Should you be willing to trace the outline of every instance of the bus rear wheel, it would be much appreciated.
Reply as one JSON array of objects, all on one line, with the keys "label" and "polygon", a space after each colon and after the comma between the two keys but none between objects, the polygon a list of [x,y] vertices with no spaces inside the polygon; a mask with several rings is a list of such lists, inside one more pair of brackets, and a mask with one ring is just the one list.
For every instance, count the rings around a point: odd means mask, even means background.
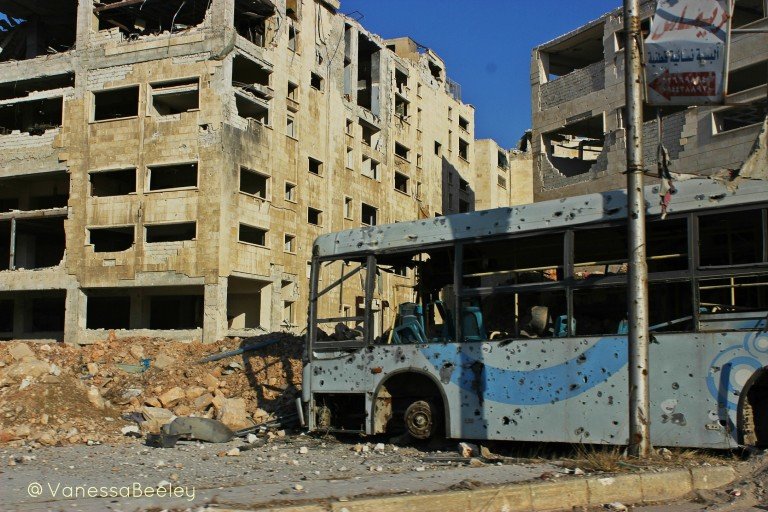
[{"label": "bus rear wheel", "polygon": [[410,435],[416,439],[425,440],[430,438],[434,435],[436,428],[435,418],[437,411],[435,406],[431,402],[424,400],[417,400],[409,405],[405,412],[404,417],[405,428]]}]

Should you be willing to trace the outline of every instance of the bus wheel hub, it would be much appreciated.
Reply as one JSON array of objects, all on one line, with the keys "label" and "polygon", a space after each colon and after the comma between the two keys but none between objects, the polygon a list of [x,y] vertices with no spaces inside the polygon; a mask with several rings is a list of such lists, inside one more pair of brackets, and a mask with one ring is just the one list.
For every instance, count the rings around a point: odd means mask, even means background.
[{"label": "bus wheel hub", "polygon": [[420,400],[413,403],[406,409],[404,417],[406,429],[411,436],[418,439],[427,439],[433,434],[434,428],[434,415],[433,406],[427,401]]}]

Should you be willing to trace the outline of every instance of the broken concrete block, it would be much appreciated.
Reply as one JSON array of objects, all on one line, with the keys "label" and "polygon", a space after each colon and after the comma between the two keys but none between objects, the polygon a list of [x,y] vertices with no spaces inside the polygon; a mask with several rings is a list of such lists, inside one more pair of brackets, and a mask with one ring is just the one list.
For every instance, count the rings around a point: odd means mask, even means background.
[{"label": "broken concrete block", "polygon": [[171,366],[175,363],[175,359],[165,353],[161,353],[151,362],[151,366],[152,366],[158,369],[163,370]]},{"label": "broken concrete block", "polygon": [[9,353],[15,361],[20,361],[26,358],[35,358],[35,354],[29,347],[26,343],[14,343],[9,348]]},{"label": "broken concrete block", "polygon": [[93,375],[97,375],[99,370],[99,366],[98,364],[94,362],[89,362],[91,363],[87,363],[87,369],[89,374]]},{"label": "broken concrete block", "polygon": [[203,387],[198,386],[194,386],[187,389],[185,393],[187,399],[193,400],[207,393],[207,389]]},{"label": "broken concrete block", "polygon": [[195,399],[193,403],[194,409],[198,410],[202,410],[206,408],[212,404],[214,398],[212,394],[208,393],[200,396]]},{"label": "broken concrete block", "polygon": [[138,344],[132,344],[129,348],[129,352],[136,360],[140,360],[146,357],[145,356],[144,350],[142,346]]},{"label": "broken concrete block", "polygon": [[203,383],[209,390],[213,390],[219,387],[219,380],[215,377],[209,373],[206,373],[202,378]]},{"label": "broken concrete block", "polygon": [[220,409],[218,409],[216,418],[229,427],[234,430],[237,430],[251,426],[252,424],[246,411],[246,404],[244,399],[238,398],[230,398],[225,401]]},{"label": "broken concrete block", "polygon": [[163,408],[155,407],[144,407],[142,410],[142,415],[146,421],[164,421],[164,423],[170,422],[173,418],[173,413],[169,410]]},{"label": "broken concrete block", "polygon": [[185,397],[185,392],[179,387],[174,387],[164,393],[158,397],[163,407],[166,408],[171,407],[176,404]]},{"label": "broken concrete block", "polygon": [[106,402],[99,391],[95,386],[91,386],[88,391],[87,396],[88,400],[95,408],[100,409],[104,409],[106,406]]},{"label": "broken concrete block", "polygon": [[6,376],[10,378],[21,379],[28,377],[36,378],[48,374],[50,370],[50,366],[49,364],[34,358],[28,357],[24,357],[26,358],[8,367],[6,371]]}]

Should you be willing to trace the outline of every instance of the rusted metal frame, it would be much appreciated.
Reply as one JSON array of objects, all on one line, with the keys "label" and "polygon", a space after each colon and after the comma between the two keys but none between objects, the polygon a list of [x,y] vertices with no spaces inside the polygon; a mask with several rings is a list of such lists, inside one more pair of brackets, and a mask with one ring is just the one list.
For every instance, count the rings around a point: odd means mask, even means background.
[{"label": "rusted metal frame", "polygon": [[15,270],[15,256],[16,234],[16,218],[11,218],[10,235],[10,247],[9,266],[9,270]]},{"label": "rusted metal frame", "polygon": [[355,269],[344,275],[343,275],[338,279],[321,291],[312,297],[316,300],[327,293],[335,287],[340,285],[348,279],[353,276],[361,270],[364,267],[361,265]]},{"label": "rusted metal frame", "polygon": [[146,0],[121,0],[121,1],[105,5],[98,7],[94,7],[93,12],[97,14],[107,11],[124,7],[127,7],[139,4],[143,4]]},{"label": "rusted metal frame", "polygon": [[463,341],[462,331],[462,304],[461,300],[463,287],[463,251],[464,243],[456,243],[454,250],[454,300],[455,308],[453,322],[454,320],[454,333],[456,342]]},{"label": "rusted metal frame", "polygon": [[376,281],[376,256],[370,253],[367,258],[366,267],[365,298],[364,340],[366,345],[373,345],[373,328],[374,322],[372,304]]}]

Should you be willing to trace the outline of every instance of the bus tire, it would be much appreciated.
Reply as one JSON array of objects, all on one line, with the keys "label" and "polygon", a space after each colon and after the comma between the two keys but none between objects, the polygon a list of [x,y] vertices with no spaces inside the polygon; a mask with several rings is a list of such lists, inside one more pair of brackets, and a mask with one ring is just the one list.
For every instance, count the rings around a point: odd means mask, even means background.
[{"label": "bus tire", "polygon": [[424,400],[417,400],[410,404],[406,410],[404,416],[404,420],[406,431],[414,438],[424,440],[431,438],[434,434],[436,429],[436,421],[437,409],[432,402]]}]

